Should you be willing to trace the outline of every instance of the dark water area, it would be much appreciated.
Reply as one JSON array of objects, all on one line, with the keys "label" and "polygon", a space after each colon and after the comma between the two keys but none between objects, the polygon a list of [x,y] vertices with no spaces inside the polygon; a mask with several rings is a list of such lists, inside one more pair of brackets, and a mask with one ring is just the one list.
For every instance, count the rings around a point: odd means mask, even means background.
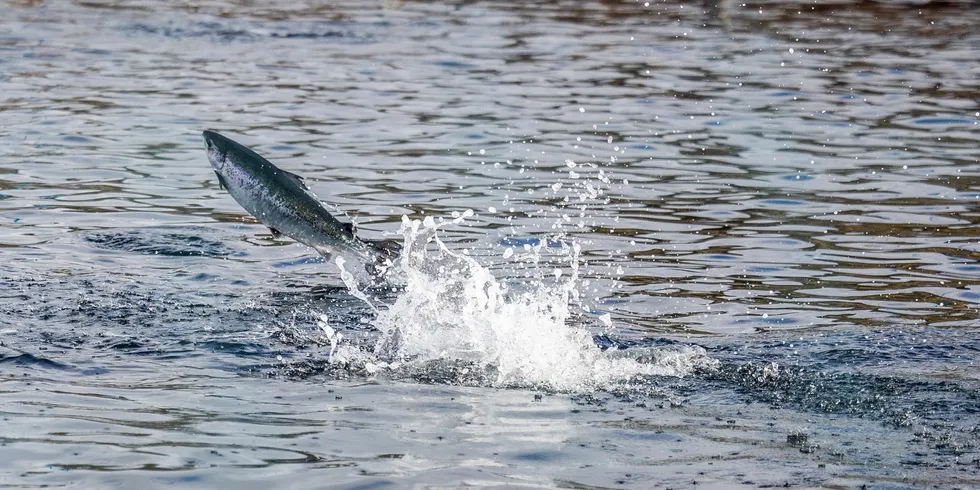
[{"label": "dark water area", "polygon": [[[974,2],[434,2],[0,1],[0,487],[357,488],[980,488],[980,7]],[[509,292],[489,299],[426,297],[460,277],[423,277],[420,289],[373,291],[371,306],[344,287],[336,265],[289,239],[274,237],[220,188],[204,152],[201,130],[217,129],[298,175],[367,239],[396,237],[403,220],[474,215],[438,230],[446,248],[475,261],[469,272]],[[571,278],[568,300],[518,295]]]}]

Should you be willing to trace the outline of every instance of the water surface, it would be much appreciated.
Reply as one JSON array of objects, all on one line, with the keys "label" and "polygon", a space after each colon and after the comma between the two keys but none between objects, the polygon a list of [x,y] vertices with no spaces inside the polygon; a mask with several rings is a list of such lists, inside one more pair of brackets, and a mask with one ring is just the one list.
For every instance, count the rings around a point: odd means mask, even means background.
[{"label": "water surface", "polygon": [[[968,2],[821,2],[816,4],[661,2],[302,2],[262,5],[245,2],[7,1],[0,39],[0,487],[132,486],[342,488],[498,486],[560,488],[896,487],[980,487],[980,213],[980,9]],[[511,303],[484,311],[475,301],[437,302],[429,315],[406,316],[425,290],[380,293],[379,305],[401,304],[381,317],[344,287],[335,265],[290,240],[276,240],[219,187],[204,155],[202,129],[220,130],[310,181],[312,189],[373,239],[395,234],[404,219],[471,217],[439,228],[439,237],[453,253],[473,258],[512,302],[519,292],[569,285],[567,302],[541,291],[527,307],[549,306],[539,319]],[[393,328],[405,335],[389,349],[374,349]],[[337,363],[337,345],[356,354]]]}]

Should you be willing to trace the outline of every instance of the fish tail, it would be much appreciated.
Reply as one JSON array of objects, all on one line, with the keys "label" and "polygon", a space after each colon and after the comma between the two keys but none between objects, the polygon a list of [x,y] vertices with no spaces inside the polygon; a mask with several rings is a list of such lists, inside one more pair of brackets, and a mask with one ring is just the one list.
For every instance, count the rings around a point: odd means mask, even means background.
[{"label": "fish tail", "polygon": [[371,244],[377,253],[379,261],[391,260],[393,261],[400,253],[402,249],[402,244],[399,240],[393,239],[388,239],[386,240],[372,241]]},{"label": "fish tail", "polygon": [[366,264],[366,269],[371,275],[378,276],[383,276],[391,263],[393,263],[402,250],[402,245],[398,240],[391,239],[387,240],[373,241],[368,242],[375,251],[375,258],[374,262]]}]

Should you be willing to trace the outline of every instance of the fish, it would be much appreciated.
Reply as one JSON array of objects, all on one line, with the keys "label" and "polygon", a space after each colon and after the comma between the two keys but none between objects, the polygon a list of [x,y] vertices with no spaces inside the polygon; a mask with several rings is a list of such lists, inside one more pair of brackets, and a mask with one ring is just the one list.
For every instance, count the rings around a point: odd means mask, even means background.
[{"label": "fish", "polygon": [[308,246],[327,258],[335,255],[360,261],[373,276],[383,275],[402,249],[397,240],[368,241],[357,237],[353,224],[342,222],[333,216],[309,188],[301,176],[279,168],[251,149],[212,130],[204,130],[203,136],[209,161],[217,177],[219,186],[224,189],[249,213],[270,229],[275,237],[284,235]]}]

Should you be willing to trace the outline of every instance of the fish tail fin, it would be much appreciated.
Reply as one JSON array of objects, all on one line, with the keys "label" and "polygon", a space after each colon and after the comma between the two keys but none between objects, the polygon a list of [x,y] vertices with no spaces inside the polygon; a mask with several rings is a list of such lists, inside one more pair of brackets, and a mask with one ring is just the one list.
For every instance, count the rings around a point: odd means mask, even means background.
[{"label": "fish tail fin", "polygon": [[376,253],[375,262],[366,264],[366,268],[371,275],[379,276],[384,275],[390,264],[394,262],[402,250],[402,245],[398,240],[392,239],[368,242],[374,249]]},{"label": "fish tail fin", "polygon": [[371,243],[378,254],[379,259],[382,261],[388,259],[393,261],[400,253],[402,249],[402,244],[399,240],[393,239],[388,239],[386,240],[372,241]]}]

